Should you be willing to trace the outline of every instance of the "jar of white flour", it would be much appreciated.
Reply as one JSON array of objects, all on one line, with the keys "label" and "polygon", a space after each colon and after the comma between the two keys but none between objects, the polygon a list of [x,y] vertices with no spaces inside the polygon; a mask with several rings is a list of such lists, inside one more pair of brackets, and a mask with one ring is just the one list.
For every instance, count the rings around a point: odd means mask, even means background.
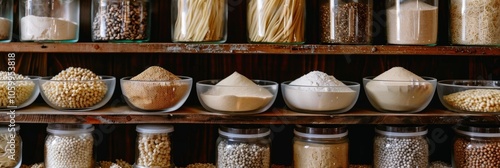
[{"label": "jar of white flour", "polygon": [[25,0],[21,0],[19,6],[19,23],[20,41],[47,42],[78,42],[80,10],[80,1],[78,0]]}]

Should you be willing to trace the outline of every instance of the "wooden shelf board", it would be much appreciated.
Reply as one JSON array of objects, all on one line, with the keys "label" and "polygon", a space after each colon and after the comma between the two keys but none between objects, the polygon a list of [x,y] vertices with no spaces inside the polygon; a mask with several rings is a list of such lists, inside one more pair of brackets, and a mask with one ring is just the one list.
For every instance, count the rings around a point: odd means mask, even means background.
[{"label": "wooden shelf board", "polygon": [[327,45],[315,44],[293,45],[257,44],[195,44],[173,43],[92,43],[88,42],[76,43],[40,43],[18,42],[13,42],[0,45],[0,52],[19,52],[42,53],[198,53],[221,54],[233,54],[237,53],[244,54],[317,54],[340,55],[435,55],[443,55],[466,56],[474,55],[491,56],[500,55],[500,47],[482,46],[409,46],[387,45]]},{"label": "wooden shelf board", "polygon": [[[177,111],[166,113],[134,111],[125,105],[121,105],[113,107],[108,106],[94,111],[82,112],[78,112],[58,111],[44,105],[33,105],[28,108],[17,110],[15,121],[18,123],[79,123],[102,124],[127,124],[150,123],[181,123],[204,124],[455,124],[465,119],[475,120],[481,122],[500,122],[500,115],[488,114],[461,114],[439,109],[429,109],[419,113],[410,114],[388,113],[382,113],[367,109],[354,109],[349,112],[340,114],[313,114],[299,113],[291,111],[286,108],[281,108],[275,107],[268,111],[263,113],[251,115],[224,115],[208,112],[200,107],[183,107]],[[4,113],[0,118],[0,122],[10,122],[10,117]]]}]

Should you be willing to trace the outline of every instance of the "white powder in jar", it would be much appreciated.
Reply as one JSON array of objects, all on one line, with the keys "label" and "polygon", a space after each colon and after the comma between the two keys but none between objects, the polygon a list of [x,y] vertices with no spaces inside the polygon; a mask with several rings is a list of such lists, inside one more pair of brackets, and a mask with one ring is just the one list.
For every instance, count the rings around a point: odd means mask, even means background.
[{"label": "white powder in jar", "polygon": [[434,93],[435,86],[421,77],[401,67],[394,67],[376,77],[367,83],[365,87],[366,93],[372,105],[379,110],[385,111],[408,112],[415,112],[423,109],[429,102]]},{"label": "white powder in jar", "polygon": [[21,28],[21,41],[28,41],[51,40],[72,40],[76,39],[78,29],[78,25],[76,23],[58,18],[48,17],[42,17],[30,15],[22,18],[20,26]]},{"label": "white powder in jar", "polygon": [[247,112],[257,110],[262,108],[269,104],[273,98],[273,94],[268,90],[257,85],[253,81],[238,73],[234,71],[234,73],[222,80],[217,83],[216,86],[204,93],[200,94],[200,98],[203,100],[204,104],[215,110],[225,112]]},{"label": "white powder in jar", "polygon": [[306,111],[332,111],[344,109],[352,105],[357,98],[357,94],[356,92],[334,77],[319,71],[312,71],[307,74],[293,81],[287,86],[284,89],[286,102],[292,110]]},{"label": "white powder in jar", "polygon": [[0,40],[4,40],[9,39],[11,30],[11,26],[12,22],[11,20],[6,18],[0,17]]},{"label": "white powder in jar", "polygon": [[400,4],[398,11],[397,5],[387,9],[387,31],[388,43],[393,44],[411,44],[420,45],[431,44],[435,44],[437,40],[438,20],[438,7],[427,4],[425,2],[418,0],[412,0],[411,1],[407,1]]}]

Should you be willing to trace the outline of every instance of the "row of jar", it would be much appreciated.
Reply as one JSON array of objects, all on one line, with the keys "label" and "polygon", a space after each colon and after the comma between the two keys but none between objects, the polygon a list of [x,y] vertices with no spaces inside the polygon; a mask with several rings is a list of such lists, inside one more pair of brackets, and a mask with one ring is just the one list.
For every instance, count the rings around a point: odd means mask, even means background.
[{"label": "row of jar", "polygon": [[[293,149],[293,167],[301,168],[316,167],[329,168],[338,167],[347,168],[349,164],[349,146],[348,131],[346,125],[297,125],[294,130]],[[373,141],[373,167],[377,168],[398,167],[429,167],[429,143],[426,137],[427,133],[427,127],[420,125],[413,125],[409,126],[401,125],[377,125],[375,129],[376,134]],[[271,130],[266,127],[255,125],[224,125],[219,127],[219,135],[216,146],[216,165],[220,168],[244,167],[253,168],[269,168],[271,164]],[[84,124],[49,124],[47,128],[48,135],[45,140],[44,167],[57,168],[75,167],[84,168],[92,168],[94,164],[94,139],[92,135],[93,126]],[[496,154],[500,152],[500,126],[490,125],[458,124],[454,127],[456,134],[453,144],[453,167],[459,168],[482,167],[497,167],[500,159]],[[168,168],[175,166],[171,155],[172,146],[171,134],[174,130],[173,125],[140,125],[136,126],[137,135],[135,149],[135,162],[134,167],[139,168],[157,167]],[[4,166],[15,167],[22,163],[22,141],[19,135],[20,126],[10,126],[0,127],[0,132],[2,140],[0,146],[5,147],[6,154],[0,157],[6,161]]]},{"label": "row of jar", "polygon": [[[247,5],[247,33],[248,41],[252,43],[272,43],[301,44],[305,42],[306,7],[306,0],[283,1],[279,0],[248,0]],[[21,0],[19,5],[20,35],[20,41],[53,42],[78,42],[80,15],[79,0],[44,1],[40,0]],[[151,0],[92,0],[92,41],[145,42],[150,40],[151,18]],[[172,0],[171,21],[171,36],[173,42],[202,43],[225,43],[227,36],[227,25],[228,9],[227,0]],[[368,44],[372,43],[373,11],[373,0],[320,0],[319,15],[321,43],[342,44]],[[435,45],[437,41],[438,27],[438,0],[386,0],[387,7],[385,12],[386,18],[387,42],[391,44],[412,45]],[[451,44],[466,45],[500,45],[500,31],[498,18],[500,14],[499,0],[468,1],[456,0],[450,0],[450,36]],[[0,1],[1,13],[0,17],[0,39],[6,42],[11,41],[12,31],[12,0]]]}]

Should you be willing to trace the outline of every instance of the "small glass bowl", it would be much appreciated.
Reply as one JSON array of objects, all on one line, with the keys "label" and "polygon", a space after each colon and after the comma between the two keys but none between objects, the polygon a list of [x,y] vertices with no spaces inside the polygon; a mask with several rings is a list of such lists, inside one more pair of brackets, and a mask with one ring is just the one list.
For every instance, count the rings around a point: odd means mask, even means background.
[{"label": "small glass bowl", "polygon": [[38,96],[40,91],[38,86],[40,78],[39,76],[25,76],[30,79],[16,80],[0,80],[0,90],[4,90],[0,94],[0,110],[19,109],[23,108],[30,105],[35,101]]},{"label": "small glass bowl", "polygon": [[166,80],[162,81],[142,80],[131,80],[132,77],[125,77],[120,80],[120,84],[124,100],[132,109],[140,111],[155,112],[169,112],[174,111],[180,108],[185,102],[189,96],[192,86],[193,78],[185,76],[178,76],[181,80]]},{"label": "small glass bowl", "polygon": [[97,109],[105,105],[110,99],[113,95],[116,83],[116,78],[112,76],[101,76],[102,80],[83,80],[79,81],[61,80],[52,80],[52,75],[47,77],[42,77],[40,80],[40,90],[42,97],[47,104],[53,108],[58,110],[71,111],[88,111]]},{"label": "small glass bowl", "polygon": [[437,80],[431,77],[421,77],[426,81],[406,81],[384,80],[373,80],[374,76],[363,78],[363,83],[365,91],[369,101],[373,107],[379,111],[383,112],[396,113],[414,113],[419,112],[426,108],[431,101],[435,93]]},{"label": "small glass bowl", "polygon": [[500,81],[490,80],[442,80],[438,82],[437,87],[438,96],[441,102],[447,109],[455,112],[464,113],[500,113]]},{"label": "small glass bowl", "polygon": [[269,109],[275,101],[277,94],[279,85],[276,82],[264,80],[253,80],[253,82],[259,86],[233,86],[215,85],[221,80],[204,80],[196,83],[197,95],[202,106],[207,110],[211,112],[217,113],[234,115],[243,114],[254,114],[261,113]]},{"label": "small glass bowl", "polygon": [[294,85],[290,85],[291,81],[284,81],[281,85],[282,94],[285,102],[288,107],[293,110],[298,112],[311,113],[321,113],[326,114],[337,113],[341,113],[349,111],[355,104],[358,98],[360,89],[360,84],[355,82],[345,81],[341,81],[347,86],[312,86]]}]

